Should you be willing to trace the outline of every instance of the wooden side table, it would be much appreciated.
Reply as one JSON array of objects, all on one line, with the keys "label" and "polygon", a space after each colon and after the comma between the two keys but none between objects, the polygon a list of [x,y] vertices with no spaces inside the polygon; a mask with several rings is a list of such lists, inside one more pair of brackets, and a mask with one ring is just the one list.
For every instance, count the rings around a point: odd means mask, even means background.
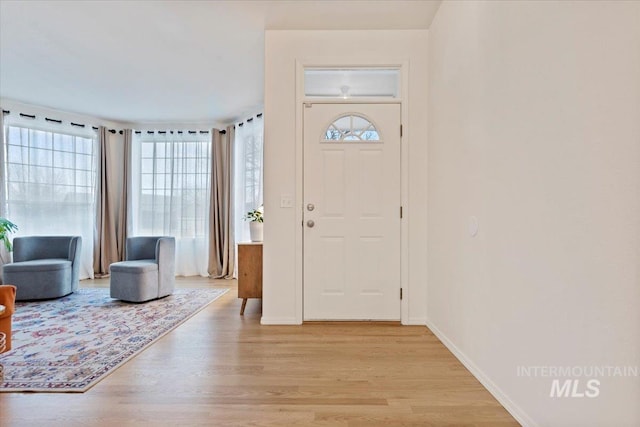
[{"label": "wooden side table", "polygon": [[238,298],[243,298],[240,314],[243,315],[248,298],[262,298],[262,268],[263,264],[262,259],[263,247],[262,242],[252,242],[250,243],[238,243]]}]

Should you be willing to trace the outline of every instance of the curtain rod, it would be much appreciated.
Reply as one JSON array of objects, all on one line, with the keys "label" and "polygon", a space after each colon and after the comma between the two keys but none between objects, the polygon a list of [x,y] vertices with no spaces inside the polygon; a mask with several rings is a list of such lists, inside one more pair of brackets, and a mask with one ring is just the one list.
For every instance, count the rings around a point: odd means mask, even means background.
[{"label": "curtain rod", "polygon": [[[247,123],[252,121],[255,118],[251,117],[245,120]],[[256,118],[259,118],[263,116],[263,113],[258,113],[260,114],[256,114]],[[237,126],[239,127],[243,126],[244,122],[240,122]]]},{"label": "curtain rod", "polygon": [[[63,122],[62,120],[45,117],[45,121],[53,123],[62,124]],[[35,120],[37,115],[32,115],[23,113],[19,113],[20,117],[28,118]],[[72,122],[68,122],[71,126],[84,128],[87,126],[84,124],[76,123]],[[117,131],[119,134],[123,134],[122,130],[108,129],[109,133],[115,134]],[[10,115],[12,111],[3,109],[2,112],[3,114]],[[93,126],[91,128],[96,131],[99,130],[99,127]]]},{"label": "curtain rod", "polygon": [[[60,124],[62,124],[62,120],[45,117],[45,121]],[[31,119],[36,119],[36,116],[22,113],[19,113],[19,116]],[[87,126],[84,124],[69,122],[71,126],[84,128]],[[108,131],[113,134],[117,132],[122,135],[123,134],[123,130],[118,131],[114,129],[109,129]],[[11,113],[10,110],[5,110],[3,109],[1,113],[9,115]],[[167,132],[174,133],[174,131],[156,131],[160,134],[166,134]],[[210,131],[199,131],[202,134],[208,134]],[[188,133],[192,134],[196,134],[198,131],[188,131]],[[226,134],[226,130],[220,130],[219,132],[222,134]],[[99,130],[99,127],[93,126],[92,127],[93,130]],[[153,131],[147,131],[147,133],[152,134],[155,132]],[[142,131],[135,131],[136,134],[140,134]],[[177,131],[177,133],[182,134],[184,131]],[[261,113],[258,117],[262,115]]]},{"label": "curtain rod", "polygon": [[[200,131],[194,131],[190,130],[186,131],[175,131],[171,130],[169,131],[144,131],[148,134],[152,134],[156,133],[161,134],[167,134],[165,133],[175,134],[173,133],[181,134],[185,133],[194,134],[200,133],[201,134],[208,134],[209,132],[208,130]],[[143,131],[135,131],[135,134],[139,134],[143,133]],[[223,134],[227,132],[224,130],[219,130],[219,132]]]}]

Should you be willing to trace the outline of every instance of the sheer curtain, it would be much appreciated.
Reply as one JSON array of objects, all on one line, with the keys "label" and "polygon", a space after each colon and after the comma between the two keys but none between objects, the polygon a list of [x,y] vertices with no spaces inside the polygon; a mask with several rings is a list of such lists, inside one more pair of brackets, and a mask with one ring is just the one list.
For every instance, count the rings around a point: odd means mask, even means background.
[{"label": "sheer curtain", "polygon": [[176,275],[189,276],[195,275],[208,276],[208,220],[210,197],[211,151],[210,133],[173,131],[136,134],[131,149],[132,189],[131,193],[132,235],[168,235],[176,238]]},{"label": "sheer curtain", "polygon": [[80,270],[80,279],[93,278],[93,240],[94,230],[97,147],[95,132],[78,133],[71,129],[67,130],[63,127],[47,128],[46,124],[32,123],[23,123],[16,121],[5,125],[4,146],[0,147],[5,155],[3,172],[2,213],[20,228],[14,236],[31,235],[80,235],[82,239],[82,252]]},{"label": "sheer curtain", "polygon": [[[5,151],[5,137],[4,118],[5,114],[0,107],[0,217],[5,218],[7,217],[6,206],[6,174]],[[7,250],[3,244],[0,244],[0,284],[3,284],[2,275],[2,265],[5,263],[10,263],[12,260],[12,254]]]},{"label": "sheer curtain", "polygon": [[235,169],[234,178],[234,202],[235,242],[250,242],[249,223],[243,220],[244,215],[249,211],[263,205],[263,153],[264,127],[262,113],[236,126],[233,160]]}]

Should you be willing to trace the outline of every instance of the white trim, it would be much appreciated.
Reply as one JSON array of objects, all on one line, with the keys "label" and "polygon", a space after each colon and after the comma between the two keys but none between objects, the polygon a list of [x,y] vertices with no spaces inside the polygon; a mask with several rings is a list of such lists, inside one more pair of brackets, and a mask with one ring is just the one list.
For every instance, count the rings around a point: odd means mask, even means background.
[{"label": "white trim", "polygon": [[408,320],[404,325],[420,326],[424,326],[426,323],[427,322],[425,317],[412,317],[408,319]]},{"label": "white trim", "polygon": [[293,317],[266,317],[262,316],[260,321],[261,325],[298,325],[302,324],[302,322]]},{"label": "white trim", "polygon": [[346,99],[337,97],[333,98],[308,96],[310,97],[304,97],[304,101],[316,104],[320,104],[353,103],[380,104],[391,103],[396,104],[401,102],[402,98],[400,97],[395,98],[385,97],[351,97]]},{"label": "white trim", "polygon": [[300,61],[296,59],[296,82],[295,137],[297,142],[295,145],[295,199],[299,204],[296,210],[295,255],[295,281],[294,285],[295,313],[297,324],[303,324],[303,230],[302,226],[304,218],[303,181],[303,144],[302,144],[304,132],[303,126],[304,74],[304,64]]},{"label": "white trim", "polygon": [[468,357],[441,331],[427,318],[426,325],[430,330],[447,348],[496,399],[523,427],[540,427],[517,405]]},{"label": "white trim", "polygon": [[406,325],[411,324],[410,320],[409,305],[409,300],[411,296],[411,289],[409,285],[409,214],[410,210],[409,205],[409,149],[410,145],[409,100],[409,61],[402,61],[400,67],[401,118],[400,123],[403,130],[400,140],[401,148],[401,204],[403,211],[403,217],[401,220],[401,267],[401,286],[403,290],[403,298],[401,301],[401,324]]},{"label": "white trim", "polygon": [[[345,59],[306,58],[296,60],[296,98],[295,137],[297,142],[295,148],[296,171],[295,176],[295,198],[299,203],[296,210],[296,224],[295,241],[295,284],[294,289],[296,324],[302,324],[303,320],[303,232],[302,228],[303,218],[303,155],[302,144],[304,132],[303,114],[304,102],[339,104],[362,104],[391,103],[400,104],[400,123],[403,128],[403,134],[400,139],[401,149],[401,204],[403,208],[403,217],[400,222],[401,253],[400,284],[403,289],[403,298],[400,302],[401,312],[400,322],[404,325],[418,324],[425,325],[424,319],[409,318],[409,300],[411,293],[409,285],[409,258],[408,231],[409,199],[408,195],[409,169],[409,125],[408,121],[409,113],[409,61],[404,59],[388,62],[380,62],[376,60],[364,61],[354,64]],[[316,97],[305,97],[304,82],[304,69],[309,67],[336,68],[364,68],[368,67],[395,68],[400,70],[400,90],[398,98],[375,98],[323,99]]]}]

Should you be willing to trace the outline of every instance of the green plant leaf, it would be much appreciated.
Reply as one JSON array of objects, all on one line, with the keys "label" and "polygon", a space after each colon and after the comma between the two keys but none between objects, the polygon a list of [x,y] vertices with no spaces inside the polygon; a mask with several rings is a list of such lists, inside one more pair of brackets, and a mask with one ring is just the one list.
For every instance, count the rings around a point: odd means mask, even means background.
[{"label": "green plant leaf", "polygon": [[14,232],[18,230],[17,225],[5,218],[0,218],[0,240],[5,247],[9,252],[12,251],[12,245],[9,239],[9,234]]}]

